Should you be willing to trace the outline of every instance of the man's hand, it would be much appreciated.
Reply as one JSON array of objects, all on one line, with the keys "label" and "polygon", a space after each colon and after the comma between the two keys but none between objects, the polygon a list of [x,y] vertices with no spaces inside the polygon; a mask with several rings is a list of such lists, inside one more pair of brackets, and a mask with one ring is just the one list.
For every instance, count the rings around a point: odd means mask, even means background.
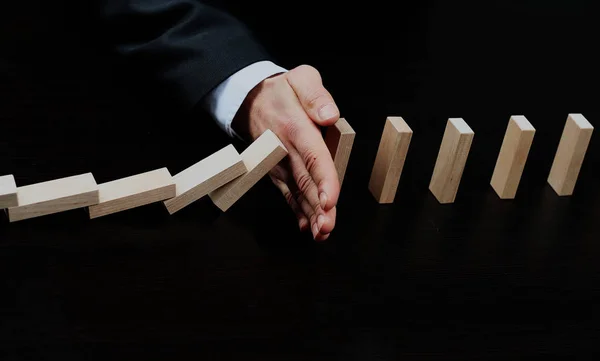
[{"label": "man's hand", "polygon": [[323,86],[320,75],[317,70],[309,66],[303,65],[292,70],[266,79],[250,92],[233,122],[233,128],[240,135],[254,140],[268,129],[272,130],[279,138],[288,150],[288,157],[270,172],[270,176],[275,185],[279,188],[298,219],[300,230],[310,229],[315,240],[325,241],[334,228],[336,215],[336,206],[340,190],[339,179],[331,156],[321,134],[319,126],[331,126],[339,119],[340,113],[330,94]]}]

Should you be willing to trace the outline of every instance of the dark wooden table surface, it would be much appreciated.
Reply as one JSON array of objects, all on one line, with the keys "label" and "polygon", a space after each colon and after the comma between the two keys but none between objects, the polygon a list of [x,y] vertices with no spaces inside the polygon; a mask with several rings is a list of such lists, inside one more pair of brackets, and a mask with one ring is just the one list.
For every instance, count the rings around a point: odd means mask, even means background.
[{"label": "dark wooden table surface", "polygon": [[[313,10],[314,1],[251,12],[258,4],[233,4],[233,10],[243,16],[285,67],[308,63],[317,67],[357,135],[340,201],[337,227],[328,242],[318,244],[296,230],[296,222],[278,193],[265,178],[227,213],[222,213],[205,198],[172,217],[158,204],[90,221],[81,210],[16,223],[0,220],[0,357],[4,360],[135,360],[292,360],[505,359],[551,355],[586,355],[596,351],[600,328],[597,305],[600,300],[600,143],[594,134],[573,197],[558,197],[545,181],[568,113],[582,113],[596,127],[600,126],[597,13],[587,2],[573,1],[566,5],[548,2],[401,3],[399,9],[365,5]],[[34,10],[22,4],[3,26],[0,71],[0,173],[13,173],[20,185],[91,171],[99,183],[166,165],[173,174],[232,142],[206,117],[186,117],[127,85],[131,80],[88,41],[77,43],[75,34],[58,25],[63,9],[45,4]],[[394,205],[378,205],[366,188],[383,126],[387,115],[402,116],[415,131]],[[476,133],[455,204],[439,205],[427,188],[447,118],[462,117]],[[510,115],[524,115],[538,129],[515,200],[500,200],[488,184]]]}]

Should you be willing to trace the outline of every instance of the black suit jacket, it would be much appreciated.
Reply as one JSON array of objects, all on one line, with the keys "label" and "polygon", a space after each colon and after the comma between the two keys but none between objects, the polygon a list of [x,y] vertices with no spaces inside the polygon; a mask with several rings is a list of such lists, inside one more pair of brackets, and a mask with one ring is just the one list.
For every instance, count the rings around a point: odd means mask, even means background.
[{"label": "black suit jacket", "polygon": [[[191,0],[29,0],[7,2],[0,11],[0,174],[15,174],[23,184],[93,170],[99,178],[120,176],[167,164],[178,169],[217,149],[219,137],[227,137],[206,116],[206,112],[190,112],[207,93],[230,75],[251,63],[270,58],[245,26],[220,8],[225,3]],[[126,168],[122,173],[114,174],[115,158]],[[174,136],[174,123],[186,131]]]},{"label": "black suit jacket", "polygon": [[128,67],[136,70],[140,75],[154,80],[164,92],[169,94],[184,108],[194,107],[206,94],[233,73],[254,62],[269,59],[267,53],[242,23],[217,7],[198,0],[101,0],[99,9],[100,19],[100,27],[114,49],[125,61]]}]

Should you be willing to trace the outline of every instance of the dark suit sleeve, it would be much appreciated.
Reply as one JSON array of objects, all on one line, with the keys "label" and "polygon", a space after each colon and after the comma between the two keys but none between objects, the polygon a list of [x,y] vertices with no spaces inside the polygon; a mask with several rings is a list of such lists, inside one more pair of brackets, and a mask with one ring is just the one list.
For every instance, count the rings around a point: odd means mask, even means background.
[{"label": "dark suit sleeve", "polygon": [[185,108],[192,108],[211,90],[233,73],[254,62],[268,59],[268,55],[244,25],[228,14],[201,1],[189,0],[102,0],[100,11],[104,28],[114,49],[136,73],[148,77]]}]

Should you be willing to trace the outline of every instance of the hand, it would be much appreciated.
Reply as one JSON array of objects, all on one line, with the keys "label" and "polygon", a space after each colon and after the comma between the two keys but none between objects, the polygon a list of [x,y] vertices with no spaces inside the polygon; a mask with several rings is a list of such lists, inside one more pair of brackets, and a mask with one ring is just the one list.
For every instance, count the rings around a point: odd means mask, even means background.
[{"label": "hand", "polygon": [[310,229],[316,241],[325,241],[335,226],[336,206],[340,190],[339,179],[331,156],[322,136],[319,126],[331,126],[339,119],[340,113],[330,94],[323,86],[321,77],[317,70],[309,66],[303,65],[284,73],[265,79],[249,93],[232,124],[233,129],[241,136],[254,140],[268,128],[276,134],[288,150],[288,156],[269,173],[273,182],[280,190],[298,219],[300,229],[304,231]]}]

